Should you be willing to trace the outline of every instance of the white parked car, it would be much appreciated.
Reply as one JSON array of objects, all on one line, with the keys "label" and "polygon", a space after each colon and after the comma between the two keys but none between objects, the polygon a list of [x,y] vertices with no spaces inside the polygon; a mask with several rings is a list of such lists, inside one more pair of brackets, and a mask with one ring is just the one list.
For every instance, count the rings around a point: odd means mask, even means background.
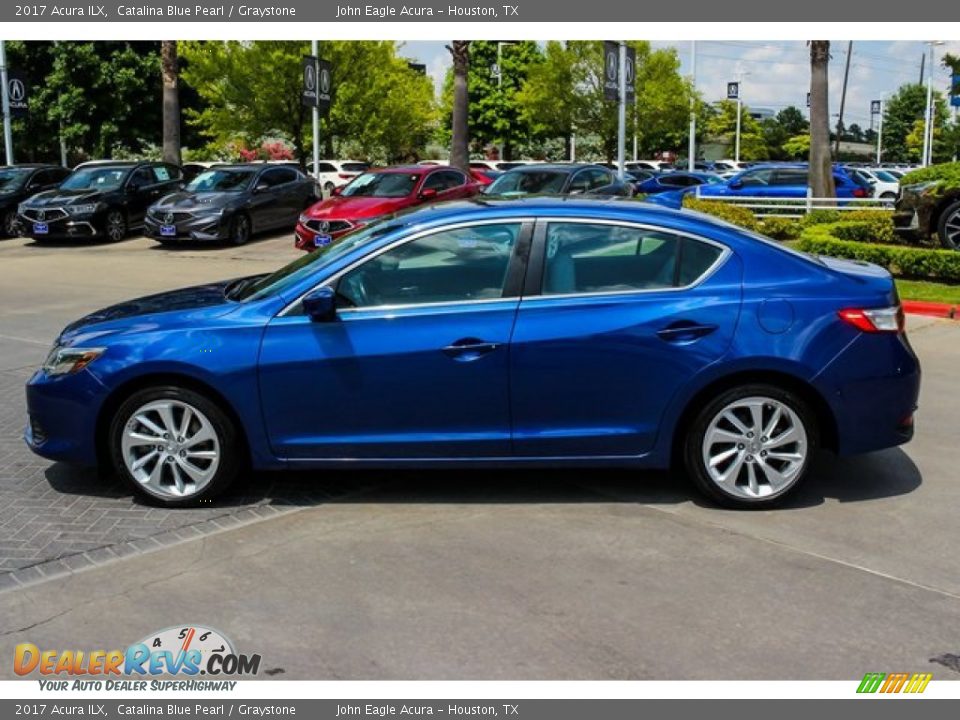
[{"label": "white parked car", "polygon": [[671,172],[675,170],[674,164],[669,162],[658,160],[638,160],[634,161],[627,161],[624,165],[626,171],[637,170],[651,170],[657,172]]},{"label": "white parked car", "polygon": [[[352,160],[320,160],[318,166],[319,171],[316,178],[318,187],[322,190],[325,196],[329,196],[334,188],[344,185],[358,175],[364,172],[370,167],[369,163]],[[311,161],[307,165],[308,170],[312,175],[313,167]]]},{"label": "white parked car", "polygon": [[893,175],[886,170],[881,168],[856,168],[851,170],[873,184],[873,197],[877,199],[888,200],[895,200],[899,193],[899,178]]},{"label": "white parked car", "polygon": [[723,159],[714,162],[713,166],[716,173],[721,174],[729,171],[738,172],[748,168],[749,164],[745,162],[732,160],[733,159]]}]

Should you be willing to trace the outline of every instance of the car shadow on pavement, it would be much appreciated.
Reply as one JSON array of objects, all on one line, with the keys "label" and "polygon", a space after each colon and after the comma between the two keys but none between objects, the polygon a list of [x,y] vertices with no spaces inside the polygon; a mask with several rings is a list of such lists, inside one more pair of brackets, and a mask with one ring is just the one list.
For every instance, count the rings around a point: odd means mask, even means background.
[{"label": "car shadow on pavement", "polygon": [[[690,502],[711,508],[712,503],[701,496],[681,472],[586,468],[560,469],[527,468],[523,469],[329,470],[254,473],[240,479],[230,491],[205,507],[222,509],[267,504],[279,506],[312,506],[327,503],[431,503],[470,504],[602,503],[676,504]],[[815,458],[810,476],[800,488],[780,505],[781,510],[800,509],[820,505],[830,498],[838,502],[861,502],[909,494],[922,484],[921,472],[906,453],[898,448],[856,457],[838,458],[823,452]],[[113,499],[125,503],[141,504],[118,479],[95,471],[56,463],[45,471],[50,486],[59,493]]]}]

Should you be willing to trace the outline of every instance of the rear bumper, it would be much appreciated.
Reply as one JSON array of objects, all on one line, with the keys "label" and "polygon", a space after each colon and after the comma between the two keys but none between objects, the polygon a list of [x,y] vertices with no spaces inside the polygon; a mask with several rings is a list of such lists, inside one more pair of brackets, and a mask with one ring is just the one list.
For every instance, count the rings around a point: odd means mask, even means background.
[{"label": "rear bumper", "polygon": [[830,405],[837,427],[837,452],[842,455],[865,453],[896,446],[907,442],[914,436],[913,415],[917,408],[921,378],[920,364],[905,335],[881,334],[861,334],[815,378],[814,384]]}]

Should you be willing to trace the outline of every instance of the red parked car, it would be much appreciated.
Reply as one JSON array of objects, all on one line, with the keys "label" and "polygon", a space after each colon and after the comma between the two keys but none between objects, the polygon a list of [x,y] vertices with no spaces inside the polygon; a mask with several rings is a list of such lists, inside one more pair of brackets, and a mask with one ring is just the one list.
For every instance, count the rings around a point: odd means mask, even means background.
[{"label": "red parked car", "polygon": [[482,187],[481,183],[458,169],[445,166],[431,166],[416,165],[392,167],[363,173],[341,188],[335,188],[333,196],[310,207],[300,216],[295,232],[295,246],[307,252],[329,244],[339,237],[382,216],[425,203],[466,198],[477,194]]}]

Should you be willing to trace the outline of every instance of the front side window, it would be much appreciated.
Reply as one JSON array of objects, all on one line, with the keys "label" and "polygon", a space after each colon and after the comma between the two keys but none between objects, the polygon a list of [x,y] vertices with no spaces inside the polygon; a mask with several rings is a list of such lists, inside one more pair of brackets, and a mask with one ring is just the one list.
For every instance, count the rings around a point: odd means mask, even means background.
[{"label": "front side window", "polygon": [[496,179],[488,188],[486,192],[492,195],[509,195],[548,194],[561,192],[568,175],[566,171],[518,171],[516,172],[509,172]]},{"label": "front side window", "polygon": [[773,170],[769,169],[761,169],[747,172],[741,175],[740,179],[743,185],[748,186],[765,186],[771,184],[773,177]]},{"label": "front side window", "polygon": [[335,287],[341,307],[365,308],[383,306],[474,301],[499,298],[503,295],[509,263],[521,229],[521,223],[479,225],[446,230],[412,240],[382,253],[342,276]]},{"label": "front side window", "polygon": [[433,189],[440,192],[466,184],[466,178],[462,173],[455,171],[438,171],[429,175],[424,182],[423,189]]},{"label": "front side window", "polygon": [[544,295],[582,294],[664,289],[689,285],[699,279],[716,261],[723,252],[719,247],[659,230],[603,224],[557,222],[548,225],[542,291]]}]

